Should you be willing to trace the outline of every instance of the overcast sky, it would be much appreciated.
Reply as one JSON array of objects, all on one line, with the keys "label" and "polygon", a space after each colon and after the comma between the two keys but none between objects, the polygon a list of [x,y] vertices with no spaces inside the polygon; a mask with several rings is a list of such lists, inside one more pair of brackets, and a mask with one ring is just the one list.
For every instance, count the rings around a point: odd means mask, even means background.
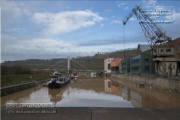
[{"label": "overcast sky", "polygon": [[126,48],[136,48],[138,44],[148,44],[148,43],[135,16],[130,19],[125,27],[125,37],[126,43],[124,46],[124,37],[122,19],[126,17],[129,13],[136,5],[161,7],[163,9],[169,6],[173,7],[174,13],[173,17],[174,21],[172,24],[157,24],[166,31],[167,35],[174,39],[180,36],[180,2],[177,0],[172,1],[164,0],[136,0],[116,0],[104,1],[96,0],[90,1],[82,0],[78,1],[74,0],[69,0],[65,1],[57,0],[52,1],[46,0],[33,0],[35,1],[27,0],[10,1],[0,0],[1,12],[1,62],[9,60],[20,60],[36,58],[39,59],[64,58],[68,56],[73,57],[82,56],[93,55],[98,52],[109,52],[119,50]]}]

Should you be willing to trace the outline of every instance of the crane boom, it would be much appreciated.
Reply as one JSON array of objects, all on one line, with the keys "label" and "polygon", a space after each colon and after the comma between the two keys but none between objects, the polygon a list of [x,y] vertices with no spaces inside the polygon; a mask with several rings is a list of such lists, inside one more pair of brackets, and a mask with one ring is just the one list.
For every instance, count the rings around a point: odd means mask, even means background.
[{"label": "crane boom", "polygon": [[171,38],[166,35],[164,31],[159,27],[157,25],[142,9],[140,6],[135,6],[137,7],[133,8],[129,15],[124,19],[121,21],[123,21],[123,25],[127,25],[126,24],[131,17],[135,14],[136,18],[137,18],[142,29],[149,44],[152,49],[153,49],[154,46],[165,43],[172,40]]}]

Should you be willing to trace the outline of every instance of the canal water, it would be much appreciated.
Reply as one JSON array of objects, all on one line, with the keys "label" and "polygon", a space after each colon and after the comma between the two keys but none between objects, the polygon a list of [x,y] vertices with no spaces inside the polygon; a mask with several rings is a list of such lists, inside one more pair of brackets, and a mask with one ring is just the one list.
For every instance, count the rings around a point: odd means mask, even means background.
[{"label": "canal water", "polygon": [[108,79],[98,78],[87,78],[85,79],[79,79],[72,82],[61,88],[55,89],[50,89],[44,86],[37,86],[39,87],[29,89],[9,95],[2,97],[1,98],[1,106],[5,106],[6,104],[13,103],[43,103],[47,104],[50,103],[57,107],[107,107],[130,108],[155,108],[159,109],[170,108],[180,108],[180,95],[168,92],[159,91],[148,88],[140,88],[137,86],[132,84],[124,85]]}]

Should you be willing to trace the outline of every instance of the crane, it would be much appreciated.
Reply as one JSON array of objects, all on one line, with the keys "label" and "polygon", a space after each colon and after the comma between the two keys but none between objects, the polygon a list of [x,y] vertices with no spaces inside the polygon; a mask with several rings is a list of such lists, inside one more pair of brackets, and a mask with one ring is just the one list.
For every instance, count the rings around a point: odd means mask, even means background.
[{"label": "crane", "polygon": [[[123,24],[123,25],[127,25],[126,24],[131,17],[135,14],[135,15],[137,18],[141,27],[142,31],[143,31],[146,38],[151,48],[153,57],[155,58],[159,57],[158,51],[159,47],[158,49],[159,46],[163,47],[164,51],[163,49],[164,52],[166,50],[164,49],[167,42],[172,41],[172,38],[166,35],[164,31],[159,27],[157,25],[148,15],[145,10],[143,10],[140,6],[136,6],[136,7],[132,9],[132,10],[127,17],[122,20]],[[166,73],[165,56],[165,52],[162,57],[162,54],[161,56],[163,59],[163,75],[167,74]],[[156,71],[159,71],[159,61],[156,61],[157,67],[156,66]],[[158,72],[157,73],[158,75]]]},{"label": "crane", "polygon": [[124,19],[122,20],[123,24],[123,25],[127,25],[126,24],[131,17],[135,14],[135,15],[137,18],[142,29],[149,44],[152,50],[153,48],[154,47],[158,45],[163,44],[167,42],[172,40],[172,38],[167,36],[163,30],[159,27],[157,25],[145,12],[140,6],[135,6],[137,7],[133,8],[129,15]]}]

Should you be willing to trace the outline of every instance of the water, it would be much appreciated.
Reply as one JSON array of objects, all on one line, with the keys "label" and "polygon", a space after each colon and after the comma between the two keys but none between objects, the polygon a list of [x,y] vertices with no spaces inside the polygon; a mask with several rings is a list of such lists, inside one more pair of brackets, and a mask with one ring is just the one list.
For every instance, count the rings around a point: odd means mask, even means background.
[{"label": "water", "polygon": [[15,93],[7,96],[1,97],[1,105],[4,106],[9,103],[50,103],[57,107],[108,107],[131,108],[180,108],[180,95],[175,94],[167,92],[162,92],[154,90],[147,88],[140,88],[132,84],[125,85],[119,84],[110,80],[104,80],[101,78],[89,78],[87,79],[79,79],[76,81],[67,85],[62,88],[56,89],[50,89],[46,87],[42,86],[25,90],[20,92]]}]

